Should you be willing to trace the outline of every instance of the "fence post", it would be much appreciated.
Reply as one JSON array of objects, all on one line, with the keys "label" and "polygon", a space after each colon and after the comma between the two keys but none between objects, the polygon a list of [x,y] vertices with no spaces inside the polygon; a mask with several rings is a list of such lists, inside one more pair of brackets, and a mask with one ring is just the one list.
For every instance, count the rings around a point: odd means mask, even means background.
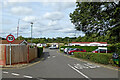
[{"label": "fence post", "polygon": [[28,50],[27,59],[27,63],[29,63],[29,47],[28,45]]},{"label": "fence post", "polygon": [[6,46],[5,44],[4,51],[4,65],[6,65]]}]

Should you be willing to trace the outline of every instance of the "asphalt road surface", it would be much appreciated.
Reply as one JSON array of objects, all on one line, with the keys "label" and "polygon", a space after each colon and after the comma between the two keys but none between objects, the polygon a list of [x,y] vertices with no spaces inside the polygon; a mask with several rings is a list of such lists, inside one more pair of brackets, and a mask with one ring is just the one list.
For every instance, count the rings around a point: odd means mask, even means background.
[{"label": "asphalt road surface", "polygon": [[44,59],[38,63],[28,67],[19,69],[3,69],[2,72],[2,76],[3,80],[6,79],[4,78],[11,80],[9,79],[13,80],[13,78],[18,80],[18,79],[22,80],[23,79],[27,79],[44,80],[71,80],[69,79],[74,80],[100,80],[98,79],[103,80],[119,80],[118,78],[120,75],[119,76],[119,71],[115,70],[113,70],[117,68],[112,68],[112,69],[104,67],[100,65],[92,63],[86,61],[82,61],[78,60],[65,56],[65,54],[57,52],[60,50],[56,49],[51,50],[49,49],[45,49],[44,52]]}]

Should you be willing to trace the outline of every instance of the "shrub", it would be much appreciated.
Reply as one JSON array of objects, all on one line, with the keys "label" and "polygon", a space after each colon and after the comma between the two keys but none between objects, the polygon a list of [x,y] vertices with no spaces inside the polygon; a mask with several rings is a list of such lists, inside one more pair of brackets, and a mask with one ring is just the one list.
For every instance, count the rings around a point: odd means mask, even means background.
[{"label": "shrub", "polygon": [[120,54],[120,43],[115,43],[117,44],[110,44],[108,47],[108,49],[112,51],[113,52],[118,52],[116,53]]},{"label": "shrub", "polygon": [[38,50],[38,58],[40,58],[43,53],[43,47],[38,47],[37,52]]},{"label": "shrub", "polygon": [[97,53],[83,52],[75,52],[74,55],[75,57],[89,60],[97,63],[108,64],[113,64],[112,58],[112,54],[110,53],[105,54],[107,53]]}]

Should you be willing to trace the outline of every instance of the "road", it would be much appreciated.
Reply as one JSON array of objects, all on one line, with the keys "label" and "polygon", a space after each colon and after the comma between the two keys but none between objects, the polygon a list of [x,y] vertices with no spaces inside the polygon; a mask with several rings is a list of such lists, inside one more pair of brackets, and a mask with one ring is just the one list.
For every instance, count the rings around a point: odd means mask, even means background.
[{"label": "road", "polygon": [[45,49],[44,52],[44,59],[38,63],[28,67],[19,69],[3,69],[2,71],[2,75],[3,79],[5,80],[4,78],[11,78],[11,80],[13,80],[13,78],[18,80],[19,78],[26,79],[31,78],[29,79],[42,80],[60,80],[58,79],[63,80],[94,80],[118,80],[118,75],[119,75],[117,70],[107,68],[97,64],[91,63],[86,61],[82,61],[75,59],[65,56],[65,54],[61,53],[58,52],[58,49],[51,50],[49,49]]}]

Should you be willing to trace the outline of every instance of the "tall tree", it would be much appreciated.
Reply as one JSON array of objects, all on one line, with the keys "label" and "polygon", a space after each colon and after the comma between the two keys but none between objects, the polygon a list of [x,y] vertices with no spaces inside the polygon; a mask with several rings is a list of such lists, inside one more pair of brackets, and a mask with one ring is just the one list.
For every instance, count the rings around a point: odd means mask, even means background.
[{"label": "tall tree", "polygon": [[76,30],[80,30],[84,32],[86,35],[90,35],[92,33],[98,33],[100,35],[106,34],[107,30],[111,29],[112,27],[120,22],[120,2],[116,3],[112,2],[76,2],[76,8],[74,12],[72,13],[70,13],[71,22],[75,25]]}]

